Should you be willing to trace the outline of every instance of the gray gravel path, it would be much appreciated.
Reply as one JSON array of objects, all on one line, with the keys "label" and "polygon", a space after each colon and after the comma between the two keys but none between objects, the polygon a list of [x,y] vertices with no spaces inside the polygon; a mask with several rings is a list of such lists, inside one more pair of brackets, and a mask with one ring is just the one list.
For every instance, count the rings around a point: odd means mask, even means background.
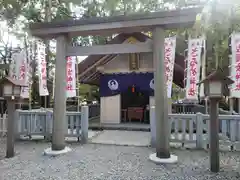
[{"label": "gray gravel path", "polygon": [[74,144],[70,145],[73,151],[65,155],[56,157],[47,157],[42,155],[42,150],[51,144],[28,142],[22,142],[16,144],[17,156],[11,159],[4,159],[0,161],[0,180],[45,180],[43,179],[65,180],[136,180],[205,180],[209,179],[214,180],[235,180],[240,179],[240,158],[239,153],[229,152],[221,153],[221,173],[215,174],[208,171],[209,164],[208,153],[204,151],[172,150],[173,153],[178,155],[179,159],[179,163],[174,165],[156,165],[149,161],[148,158],[149,154],[154,150],[146,147],[133,147],[93,144],[89,144],[82,146],[78,144]]},{"label": "gray gravel path", "polygon": [[6,144],[6,139],[2,137],[0,137],[0,160],[4,158],[5,154]]}]

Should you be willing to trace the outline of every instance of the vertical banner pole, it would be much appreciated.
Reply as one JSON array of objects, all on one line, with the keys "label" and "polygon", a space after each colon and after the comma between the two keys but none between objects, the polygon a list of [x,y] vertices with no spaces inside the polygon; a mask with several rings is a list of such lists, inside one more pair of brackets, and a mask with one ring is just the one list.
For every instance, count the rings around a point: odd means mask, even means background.
[{"label": "vertical banner pole", "polygon": [[[184,91],[183,91],[185,95],[185,99],[184,97],[185,100],[187,96],[186,95],[186,89],[187,91],[186,86],[187,74],[187,70],[188,56],[187,58],[188,54],[188,48],[187,49],[184,50],[184,83],[183,81],[184,85]],[[188,38],[188,33],[186,30],[185,35],[185,41],[187,45],[187,48],[188,46],[188,42],[189,36]]]},{"label": "vertical banner pole", "polygon": [[[206,75],[206,36],[204,33],[203,38],[203,46],[202,50],[203,48],[202,64],[202,76],[201,78],[202,80],[205,79]],[[208,99],[209,98],[205,97],[204,90],[204,84],[201,84],[200,87],[200,98],[204,98],[205,104],[204,102],[205,106],[205,113],[208,114]]]},{"label": "vertical banner pole", "polygon": [[47,96],[44,96],[44,107],[47,108]]},{"label": "vertical banner pole", "polygon": [[[232,84],[230,90],[229,105],[229,110],[232,115],[234,110],[233,104],[234,106],[234,100],[232,94],[233,86]],[[230,71],[230,76],[233,76],[233,71],[234,67],[233,69],[234,64],[233,66],[232,62],[233,64],[232,55],[229,55],[229,60],[230,68],[229,66],[230,70],[229,73]],[[232,77],[230,78],[234,78],[234,79],[236,78]],[[230,45],[231,47],[231,42]]]},{"label": "vertical banner pole", "polygon": [[77,110],[79,113],[80,110],[80,106],[79,108],[80,104],[80,99],[79,84],[79,79],[78,66],[79,60],[78,62],[78,58],[76,55],[76,78],[77,76],[76,81],[76,86],[77,90],[76,88],[77,92]]},{"label": "vertical banner pole", "polygon": [[[232,92],[234,86],[232,84],[230,90],[229,104],[229,108],[230,114],[233,114],[234,110],[234,100]],[[229,60],[230,68],[229,66],[230,70],[229,73],[230,71],[230,76],[233,76],[233,71],[234,67],[233,69],[234,64],[233,66],[232,62],[233,64],[232,55],[229,55]],[[234,77],[230,77],[233,78],[235,81],[235,78]]]},{"label": "vertical banner pole", "polygon": [[31,49],[31,45],[29,41],[28,47],[26,51],[27,51],[28,65],[28,74],[29,80],[28,78],[29,90],[28,88],[29,98],[28,100],[29,104],[29,110],[30,110],[32,109],[31,104],[31,91],[32,83],[32,79],[30,79],[30,77],[32,78],[32,68],[31,66],[32,62]]}]

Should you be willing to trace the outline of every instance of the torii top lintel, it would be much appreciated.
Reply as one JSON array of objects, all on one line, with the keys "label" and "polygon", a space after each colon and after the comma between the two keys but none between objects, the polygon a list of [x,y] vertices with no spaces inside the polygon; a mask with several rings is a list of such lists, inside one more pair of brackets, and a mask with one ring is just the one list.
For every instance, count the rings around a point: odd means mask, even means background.
[{"label": "torii top lintel", "polygon": [[202,11],[202,7],[196,7],[194,8],[189,8],[178,10],[166,11],[156,12],[144,14],[137,14],[125,16],[99,17],[92,18],[88,18],[76,20],[69,20],[59,21],[44,23],[34,23],[30,25],[30,31],[32,35],[42,38],[50,38],[58,36],[60,34],[67,34],[71,36],[101,35],[120,33],[138,32],[143,31],[148,31],[157,26],[161,26],[165,29],[177,28],[182,27],[188,27],[193,25],[196,19],[196,15]]}]

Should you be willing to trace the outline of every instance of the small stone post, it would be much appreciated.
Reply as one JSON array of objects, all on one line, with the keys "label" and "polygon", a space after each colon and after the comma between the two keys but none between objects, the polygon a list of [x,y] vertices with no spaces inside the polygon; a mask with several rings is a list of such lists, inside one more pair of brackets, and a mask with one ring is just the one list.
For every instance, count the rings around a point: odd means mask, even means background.
[{"label": "small stone post", "polygon": [[83,144],[87,143],[88,139],[88,135],[89,119],[89,107],[87,106],[82,106],[81,109],[81,141]]},{"label": "small stone post", "polygon": [[202,115],[201,113],[197,113],[196,116],[196,146],[198,149],[202,149],[203,147],[203,120]]},{"label": "small stone post", "polygon": [[156,125],[155,110],[155,106],[150,106],[150,121],[151,137],[151,147],[154,148],[156,147]]}]

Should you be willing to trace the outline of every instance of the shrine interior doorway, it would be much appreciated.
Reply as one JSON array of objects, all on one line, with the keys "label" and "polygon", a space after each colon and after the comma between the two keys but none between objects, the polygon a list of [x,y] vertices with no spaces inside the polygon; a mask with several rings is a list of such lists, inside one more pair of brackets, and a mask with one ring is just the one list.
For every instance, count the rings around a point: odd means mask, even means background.
[{"label": "shrine interior doorway", "polygon": [[134,86],[130,86],[126,91],[121,93],[121,122],[138,123],[145,123],[149,124],[149,94],[148,92],[142,91],[138,88]]}]

